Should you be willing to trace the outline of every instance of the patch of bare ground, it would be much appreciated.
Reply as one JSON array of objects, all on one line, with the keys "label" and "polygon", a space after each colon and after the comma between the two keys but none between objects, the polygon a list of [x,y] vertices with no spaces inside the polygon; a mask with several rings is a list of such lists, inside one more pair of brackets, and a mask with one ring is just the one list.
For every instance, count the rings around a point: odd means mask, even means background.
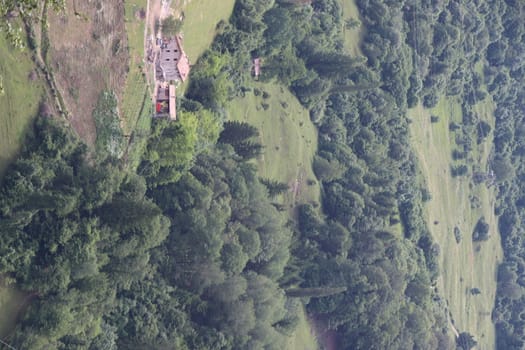
[{"label": "patch of bare ground", "polygon": [[96,139],[96,131],[92,113],[100,93],[104,89],[113,89],[121,101],[128,64],[127,40],[124,23],[124,3],[119,0],[98,0],[92,1],[66,0],[66,10],[62,13],[54,13],[50,11],[48,15],[50,51],[49,61],[53,70],[58,88],[64,100],[70,115],[70,122],[73,128],[88,145],[93,145]]}]

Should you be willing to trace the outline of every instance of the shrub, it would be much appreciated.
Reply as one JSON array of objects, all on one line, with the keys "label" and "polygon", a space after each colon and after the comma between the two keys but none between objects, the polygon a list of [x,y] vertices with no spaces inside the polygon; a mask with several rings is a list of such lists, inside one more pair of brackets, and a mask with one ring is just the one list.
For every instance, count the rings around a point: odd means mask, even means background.
[{"label": "shrub", "polygon": [[472,237],[473,241],[484,241],[488,240],[489,236],[489,226],[486,222],[483,216],[478,221],[474,229],[474,231]]},{"label": "shrub", "polygon": [[454,234],[457,245],[458,244],[461,242],[462,236],[461,232],[459,228],[459,227],[455,226],[457,227],[454,227]]}]

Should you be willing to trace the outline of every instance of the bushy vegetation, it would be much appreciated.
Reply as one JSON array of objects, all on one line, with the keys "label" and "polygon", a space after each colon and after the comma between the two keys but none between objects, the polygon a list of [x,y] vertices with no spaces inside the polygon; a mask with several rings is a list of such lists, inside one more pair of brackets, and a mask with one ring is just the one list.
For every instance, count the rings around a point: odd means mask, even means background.
[{"label": "bushy vegetation", "polygon": [[120,124],[120,118],[118,112],[118,103],[116,95],[113,91],[103,91],[100,95],[95,109],[93,113],[97,131],[96,146],[98,154],[107,154],[118,159],[122,156],[126,145],[126,143]]},{"label": "bushy vegetation", "polygon": [[22,289],[32,293],[34,300],[10,340],[18,348],[42,349],[46,348],[97,349],[104,343],[108,349],[157,348],[165,344],[178,344],[178,348],[209,349],[214,347],[255,348],[262,347],[281,349],[286,338],[283,328],[296,316],[277,280],[282,276],[289,257],[290,230],[285,227],[284,217],[270,204],[265,186],[260,183],[253,166],[242,161],[229,146],[222,146],[213,151],[197,156],[191,169],[176,180],[157,182],[149,187],[144,177],[122,171],[108,159],[93,166],[87,159],[87,149],[68,131],[51,119],[39,118],[20,158],[7,173],[2,186],[0,209],[2,233],[0,272],[15,280]]}]

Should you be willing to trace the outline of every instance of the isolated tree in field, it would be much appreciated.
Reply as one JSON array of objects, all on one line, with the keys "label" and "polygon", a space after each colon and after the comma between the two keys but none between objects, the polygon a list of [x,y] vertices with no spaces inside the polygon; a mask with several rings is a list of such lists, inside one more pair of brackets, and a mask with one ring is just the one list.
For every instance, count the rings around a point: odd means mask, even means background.
[{"label": "isolated tree in field", "polygon": [[456,340],[456,343],[461,349],[465,350],[469,350],[473,348],[477,345],[477,343],[472,335],[466,332],[465,332],[460,333],[460,334]]},{"label": "isolated tree in field", "polygon": [[245,122],[235,121],[228,121],[224,123],[224,129],[220,134],[218,142],[232,144],[232,145],[260,135],[256,127],[249,124]]},{"label": "isolated tree in field", "polygon": [[260,143],[249,141],[244,141],[237,144],[233,145],[235,152],[241,157],[245,160],[253,159],[254,158],[262,154],[264,147]]},{"label": "isolated tree in field", "polygon": [[268,190],[269,195],[270,199],[278,195],[286,192],[289,188],[288,184],[275,180],[260,178],[260,182],[265,185]]},{"label": "isolated tree in field", "polygon": [[350,18],[345,21],[345,28],[348,29],[354,29],[359,27],[360,25],[361,27],[361,23],[358,19],[352,18]]},{"label": "isolated tree in field", "polygon": [[472,237],[473,241],[484,241],[488,240],[489,236],[489,226],[486,222],[483,216],[478,221],[474,229],[473,235]]},{"label": "isolated tree in field", "polygon": [[468,167],[465,165],[460,165],[456,166],[452,166],[451,169],[451,175],[454,177],[463,176],[467,174],[468,172]]},{"label": "isolated tree in field", "polygon": [[182,28],[183,22],[177,19],[176,19],[172,16],[169,17],[162,21],[162,34],[165,36],[174,36],[178,34],[181,30]]}]

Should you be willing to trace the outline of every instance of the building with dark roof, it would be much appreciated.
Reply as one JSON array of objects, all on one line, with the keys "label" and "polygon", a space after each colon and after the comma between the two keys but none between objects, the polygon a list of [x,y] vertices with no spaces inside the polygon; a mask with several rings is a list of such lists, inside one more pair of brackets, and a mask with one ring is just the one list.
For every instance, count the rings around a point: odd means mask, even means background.
[{"label": "building with dark roof", "polygon": [[176,39],[162,40],[161,48],[158,61],[163,81],[180,81],[184,82],[187,78],[190,70],[189,59],[182,47],[182,39],[179,35],[174,38]]}]

